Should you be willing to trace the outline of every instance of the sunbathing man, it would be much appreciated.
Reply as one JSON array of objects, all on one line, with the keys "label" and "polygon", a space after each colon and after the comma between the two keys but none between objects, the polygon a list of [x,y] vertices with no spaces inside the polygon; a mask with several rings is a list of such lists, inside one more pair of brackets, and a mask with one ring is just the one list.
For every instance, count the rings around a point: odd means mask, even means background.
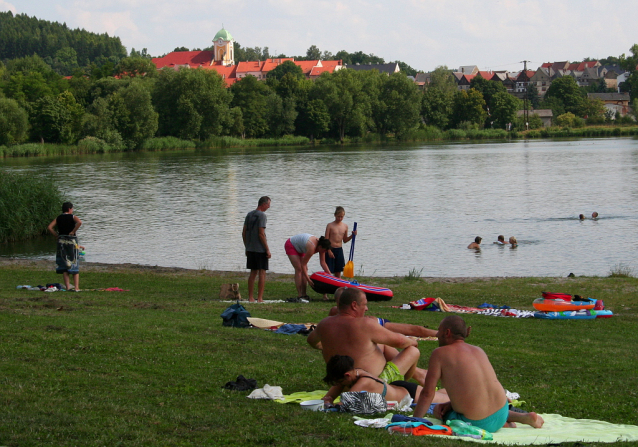
[{"label": "sunbathing man", "polygon": [[[387,401],[395,401],[400,402],[408,393],[414,401],[417,401],[421,393],[422,387],[413,382],[401,381],[394,381],[389,384],[363,369],[359,368],[355,368],[353,359],[349,356],[334,355],[328,362],[326,366],[326,377],[322,380],[332,386],[327,394],[322,398],[328,406],[332,405],[334,400],[344,391],[364,391],[376,393],[383,395]],[[433,403],[439,403],[448,402],[449,399],[445,390],[437,390],[434,397]]]},{"label": "sunbathing man", "polygon": [[[308,337],[307,341],[314,348],[322,350],[322,354],[326,363],[335,355],[347,355],[354,359],[356,367],[363,369],[380,378],[390,382],[397,380],[408,380],[414,373],[420,353],[417,347],[417,341],[386,329],[370,318],[363,318],[367,309],[367,300],[363,291],[355,288],[349,288],[344,290],[339,299],[338,313],[333,316],[328,316],[318,323],[317,327]],[[388,361],[384,356],[385,345],[403,350]]]},{"label": "sunbathing man", "polygon": [[434,400],[436,385],[439,379],[449,395],[450,403],[438,404],[434,410],[434,416],[442,420],[461,420],[494,433],[508,422],[521,422],[539,429],[543,424],[543,419],[534,412],[513,414],[509,412],[508,403],[504,389],[499,382],[486,354],[481,348],[465,343],[465,338],[470,334],[463,319],[457,316],[449,316],[441,321],[438,332],[439,348],[435,349],[430,357],[428,373],[414,413],[414,417],[423,417]]},{"label": "sunbathing man", "polygon": [[[364,391],[381,394],[388,401],[400,402],[408,393],[415,402],[418,401],[423,388],[412,382],[398,381],[387,383],[364,370],[354,367],[354,361],[351,357],[334,355],[326,365],[326,376],[323,380],[332,387],[322,399],[328,407],[333,405],[334,400],[344,391]],[[514,421],[532,425],[536,422],[530,413],[508,410],[508,427],[515,427]],[[449,397],[445,389],[438,389],[432,402],[436,404],[449,402]]]},{"label": "sunbathing man", "polygon": [[[436,337],[438,331],[422,326],[400,323],[394,323],[382,318],[371,316],[365,316],[374,320],[380,325],[393,332],[408,336],[412,336],[421,338]],[[332,307],[329,312],[329,316],[335,316],[338,312],[338,308],[339,298],[343,292],[348,287],[342,287],[335,290],[334,297],[337,305]]]}]

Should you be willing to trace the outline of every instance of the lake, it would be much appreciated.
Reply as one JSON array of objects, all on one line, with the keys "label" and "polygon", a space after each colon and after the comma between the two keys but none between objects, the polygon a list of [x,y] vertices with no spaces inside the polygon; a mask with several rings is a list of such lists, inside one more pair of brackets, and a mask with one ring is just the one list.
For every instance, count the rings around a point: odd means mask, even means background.
[{"label": "lake", "polygon": [[[0,160],[0,169],[38,176],[54,176],[84,223],[78,233],[88,262],[127,263],[219,270],[243,270],[245,260],[241,234],[245,214],[256,207],[259,196],[268,195],[272,200],[266,231],[272,253],[271,272],[293,273],[282,246],[288,237],[303,232],[322,235],[338,204],[346,209],[345,223],[359,222],[354,261],[356,273],[369,276],[405,276],[411,271],[426,276],[459,277],[492,276],[527,276],[606,275],[618,264],[636,268],[638,213],[638,140],[630,138],[562,141],[531,141],[302,148],[117,154]],[[54,259],[55,241],[52,236],[22,243],[0,245],[0,256]],[[493,245],[499,234],[518,238],[518,248]],[[465,248],[478,235],[484,239],[479,252]],[[310,263],[311,272],[320,269],[317,255]],[[591,220],[593,210],[601,214],[599,220]],[[577,218],[582,212],[588,218],[582,222]]]}]

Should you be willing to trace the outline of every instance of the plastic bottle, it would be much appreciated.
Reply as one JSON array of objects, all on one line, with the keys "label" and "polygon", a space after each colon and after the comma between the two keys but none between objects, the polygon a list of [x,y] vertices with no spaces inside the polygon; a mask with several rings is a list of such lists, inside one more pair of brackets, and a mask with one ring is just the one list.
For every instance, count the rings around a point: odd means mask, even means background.
[{"label": "plastic bottle", "polygon": [[470,425],[463,421],[457,420],[447,420],[446,425],[450,426],[456,436],[462,436],[485,440],[493,440],[492,434],[481,428]]},{"label": "plastic bottle", "polygon": [[390,434],[400,434],[404,436],[409,436],[413,434],[413,429],[412,427],[402,426],[396,425],[398,426],[391,426],[387,429]]}]

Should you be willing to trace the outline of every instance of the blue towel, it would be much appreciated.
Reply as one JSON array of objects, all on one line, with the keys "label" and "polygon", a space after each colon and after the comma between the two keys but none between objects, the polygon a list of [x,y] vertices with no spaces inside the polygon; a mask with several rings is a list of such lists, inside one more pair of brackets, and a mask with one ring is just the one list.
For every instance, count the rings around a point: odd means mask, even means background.
[{"label": "blue towel", "polygon": [[391,421],[392,423],[409,422],[413,422],[420,423],[431,426],[433,425],[433,423],[426,419],[414,417],[411,417],[400,414],[394,414],[392,417]]},{"label": "blue towel", "polygon": [[285,324],[275,331],[275,333],[290,335],[296,334],[300,332],[301,331],[306,329],[306,326],[302,324]]}]

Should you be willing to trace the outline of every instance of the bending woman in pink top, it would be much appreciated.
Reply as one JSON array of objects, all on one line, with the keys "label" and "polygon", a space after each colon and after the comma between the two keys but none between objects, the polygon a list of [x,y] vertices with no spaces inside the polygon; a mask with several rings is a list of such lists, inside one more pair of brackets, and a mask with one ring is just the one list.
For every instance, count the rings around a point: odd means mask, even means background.
[{"label": "bending woman in pink top", "polygon": [[[322,236],[318,238],[310,234],[304,233],[292,237],[287,240],[284,246],[291,263],[295,270],[295,282],[298,298],[309,299],[306,292],[307,284],[313,284],[308,273],[308,263],[311,257],[316,253],[324,253],[329,250],[331,245],[329,240]],[[321,257],[321,266],[326,273],[331,274],[323,256]]]}]

